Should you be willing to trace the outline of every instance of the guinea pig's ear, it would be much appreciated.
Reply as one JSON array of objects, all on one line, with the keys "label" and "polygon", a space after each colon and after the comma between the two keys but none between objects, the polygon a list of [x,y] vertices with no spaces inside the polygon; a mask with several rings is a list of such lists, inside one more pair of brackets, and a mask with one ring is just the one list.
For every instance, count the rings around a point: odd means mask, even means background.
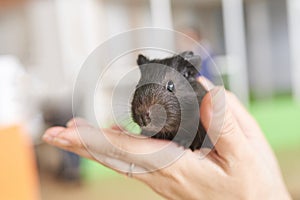
[{"label": "guinea pig's ear", "polygon": [[137,64],[140,65],[141,65],[149,63],[149,62],[148,58],[141,54],[138,55]]},{"label": "guinea pig's ear", "polygon": [[195,78],[196,77],[199,75],[201,68],[201,57],[197,55],[195,55],[191,57],[185,60],[188,61],[191,65],[186,66],[185,70],[184,71],[184,75],[186,78],[193,77]]},{"label": "guinea pig's ear", "polygon": [[187,61],[191,64],[197,69],[200,70],[202,60],[200,56],[199,55],[195,55],[193,56],[192,56],[186,59],[186,61]]},{"label": "guinea pig's ear", "polygon": [[191,51],[185,51],[179,54],[179,55],[184,58],[186,59],[191,57],[195,54]]}]

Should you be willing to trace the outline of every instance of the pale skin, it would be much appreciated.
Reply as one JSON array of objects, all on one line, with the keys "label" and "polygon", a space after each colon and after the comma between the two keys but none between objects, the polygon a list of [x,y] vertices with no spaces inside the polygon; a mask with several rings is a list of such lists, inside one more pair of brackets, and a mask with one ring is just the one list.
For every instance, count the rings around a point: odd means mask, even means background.
[{"label": "pale skin", "polygon": [[[140,139],[123,133],[124,131],[116,127],[108,129],[96,129],[83,119],[73,119],[67,124],[67,128],[61,127],[53,127],[47,130],[43,137],[44,141],[50,144],[75,153],[81,156],[94,160],[119,172],[126,175],[126,173],[119,169],[130,168],[131,163],[134,163],[134,169],[151,170],[147,173],[133,173],[131,177],[145,183],[160,195],[168,199],[273,199],[291,199],[282,178],[280,170],[275,157],[260,128],[254,119],[232,93],[226,92],[226,102],[222,98],[211,100],[224,89],[220,88],[215,88],[203,78],[198,79],[211,91],[204,98],[200,108],[201,120],[208,133],[209,137],[216,143],[214,149],[208,153],[208,149],[193,151],[181,147],[174,143],[170,147],[170,151],[162,152],[161,158],[169,157],[174,152],[183,152],[182,156],[167,167],[158,168],[160,161],[151,159],[151,157],[134,157],[130,152],[148,153],[167,145],[168,141],[153,139]],[[77,133],[78,129],[82,133],[100,135],[106,135],[98,139],[99,147],[93,149],[94,155],[86,148],[89,144],[83,144]],[[221,105],[225,107],[221,129],[217,129],[211,120],[218,116],[217,112]],[[108,138],[110,146],[104,138]],[[111,146],[118,146],[117,150]],[[207,155],[202,157],[199,155]]]}]

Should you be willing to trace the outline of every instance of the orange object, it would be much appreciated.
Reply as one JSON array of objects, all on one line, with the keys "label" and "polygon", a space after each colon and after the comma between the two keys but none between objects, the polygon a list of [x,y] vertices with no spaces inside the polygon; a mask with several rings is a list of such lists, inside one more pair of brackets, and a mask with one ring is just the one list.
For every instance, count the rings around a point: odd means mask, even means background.
[{"label": "orange object", "polygon": [[0,200],[35,200],[39,199],[38,188],[38,181],[33,150],[32,146],[29,139],[22,129],[17,126],[14,127],[4,128],[0,128]]},{"label": "orange object", "polygon": [[18,6],[22,5],[20,6],[24,5],[25,2],[26,4],[26,0],[0,0],[0,8],[9,8]]}]

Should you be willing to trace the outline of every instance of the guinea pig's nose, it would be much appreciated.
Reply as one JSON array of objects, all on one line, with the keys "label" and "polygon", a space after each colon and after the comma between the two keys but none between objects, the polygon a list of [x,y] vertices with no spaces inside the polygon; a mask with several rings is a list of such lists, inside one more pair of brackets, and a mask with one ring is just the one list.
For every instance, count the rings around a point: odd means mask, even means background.
[{"label": "guinea pig's nose", "polygon": [[150,118],[150,114],[149,110],[145,113],[146,117]]},{"label": "guinea pig's nose", "polygon": [[141,121],[143,126],[146,126],[151,123],[151,120],[149,111],[148,111],[142,115],[141,116]]},{"label": "guinea pig's nose", "polygon": [[153,126],[157,127],[159,130],[164,127],[165,124],[167,119],[167,114],[166,110],[164,106],[159,104],[153,104],[149,109],[149,117],[151,120],[151,124],[152,122]]}]

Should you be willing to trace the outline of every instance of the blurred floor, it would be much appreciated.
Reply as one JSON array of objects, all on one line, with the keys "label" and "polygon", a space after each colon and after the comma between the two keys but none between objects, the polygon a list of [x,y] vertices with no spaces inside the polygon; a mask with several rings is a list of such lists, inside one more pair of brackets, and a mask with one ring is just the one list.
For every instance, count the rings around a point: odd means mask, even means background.
[{"label": "blurred floor", "polygon": [[117,199],[132,200],[139,199],[160,200],[161,198],[145,185],[137,181],[121,175],[95,162],[85,159],[81,159],[81,179],[80,181],[65,179],[58,174],[59,170],[60,162],[63,157],[59,154],[59,150],[46,144],[41,144],[36,147],[36,155],[38,163],[40,182],[41,194],[42,200],[81,200],[85,199],[88,200],[105,199],[112,200]]},{"label": "blurred floor", "polygon": [[143,184],[135,180],[132,180],[126,177],[119,176],[111,178],[106,178],[95,181],[84,182],[79,184],[75,184],[67,183],[60,182],[56,179],[46,174],[41,174],[41,190],[42,200],[84,200],[82,199],[91,200],[98,200],[102,199],[113,200],[117,199],[130,200],[157,200],[164,199],[157,195]]},{"label": "blurred floor", "polygon": [[292,196],[294,200],[300,200],[300,181],[299,183],[300,177],[300,148],[298,147],[294,147],[287,150],[279,150],[275,151],[275,153],[277,157],[282,171],[283,177],[288,188],[288,189]]}]

